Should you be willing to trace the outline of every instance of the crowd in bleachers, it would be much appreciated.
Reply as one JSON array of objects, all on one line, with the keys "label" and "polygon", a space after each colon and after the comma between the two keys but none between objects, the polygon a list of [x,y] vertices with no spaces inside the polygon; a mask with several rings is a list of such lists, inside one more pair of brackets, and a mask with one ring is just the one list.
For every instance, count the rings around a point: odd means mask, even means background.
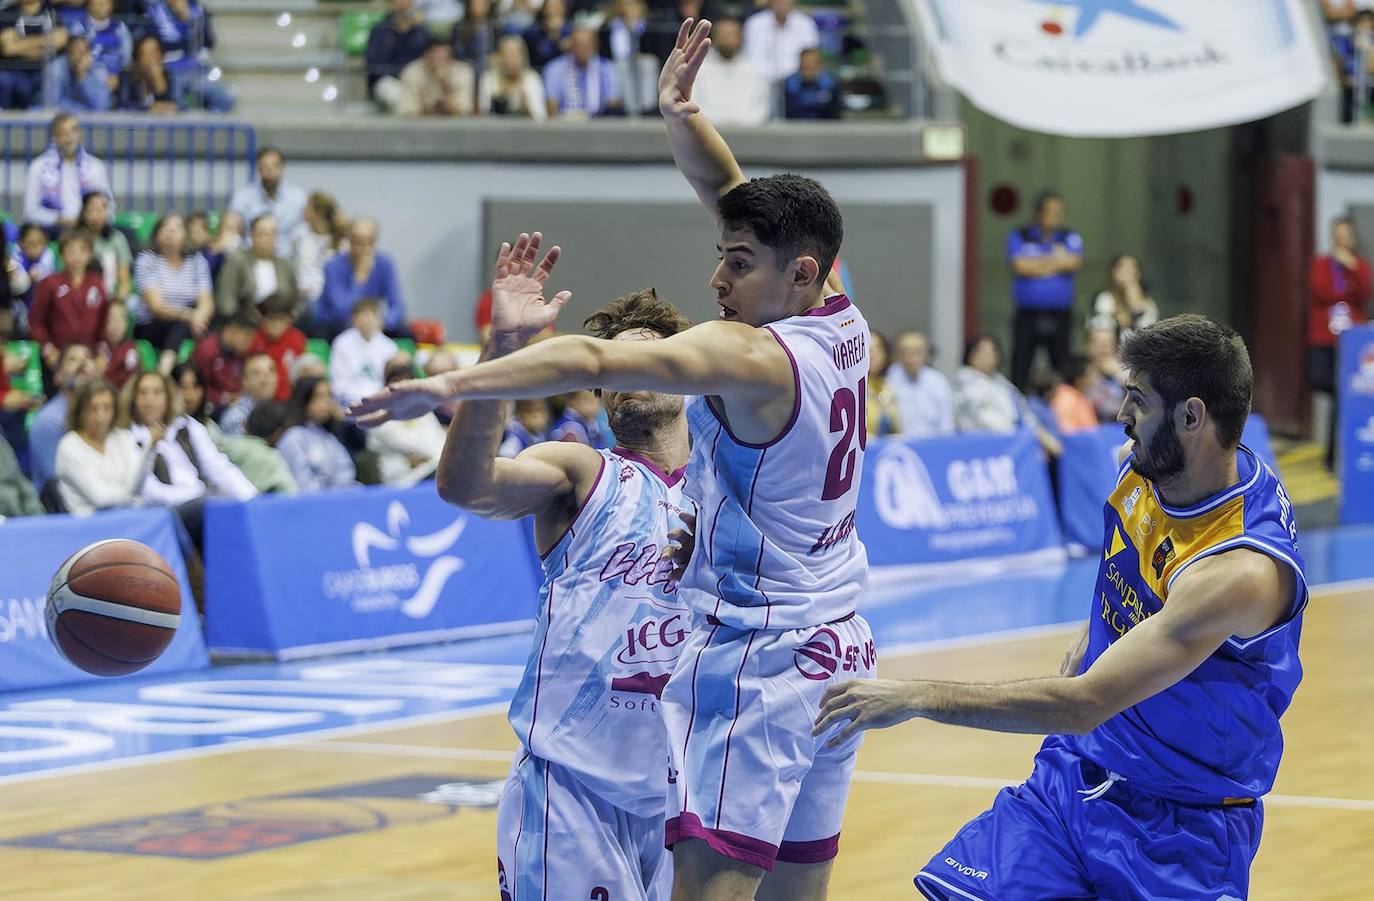
[{"label": "crowd in bleachers", "polygon": [[210,56],[216,42],[209,12],[194,0],[17,0],[0,10],[0,109],[54,108],[80,112],[100,112],[114,109],[139,112],[172,113],[193,108],[225,113],[233,108],[236,101]]},{"label": "crowd in bleachers", "polygon": [[[260,493],[312,492],[373,482],[407,486],[433,476],[454,409],[364,433],[342,417],[343,408],[397,380],[456,368],[439,323],[408,318],[397,271],[373,219],[347,217],[328,193],[307,192],[288,181],[283,154],[267,147],[257,155],[257,178],[236,190],[226,210],[191,214],[167,212],[143,229],[118,224],[103,167],[83,154],[79,121],[63,112],[51,124],[52,146],[35,160],[24,209],[43,212],[45,222],[5,223],[7,273],[0,289],[0,517],[52,512],[88,513],[107,508],[146,504],[173,507],[196,545],[205,497],[250,498]],[[522,404],[511,422],[507,453],[549,436],[604,445],[608,434],[596,395],[582,391],[551,406]]]},{"label": "crowd in bleachers", "polygon": [[467,4],[390,0],[387,15],[372,26],[364,54],[369,96],[381,109],[404,116],[453,116],[494,115],[545,119],[657,114],[658,73],[685,18],[706,15],[715,23],[712,49],[699,77],[695,98],[716,123],[755,124],[772,119],[838,119],[843,108],[841,87],[829,67],[843,50],[842,21],[832,15],[818,20],[795,7],[796,0],[764,0],[755,8],[706,9],[703,0],[647,3],[643,0],[542,0],[507,0],[494,8],[489,0],[468,0]]}]

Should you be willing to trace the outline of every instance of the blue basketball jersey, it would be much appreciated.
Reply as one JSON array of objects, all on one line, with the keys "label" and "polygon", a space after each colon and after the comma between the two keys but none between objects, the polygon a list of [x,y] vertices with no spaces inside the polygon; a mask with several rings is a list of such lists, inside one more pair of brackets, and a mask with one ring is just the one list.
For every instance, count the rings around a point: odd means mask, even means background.
[{"label": "blue basketball jersey", "polygon": [[705,605],[698,611],[738,629],[795,629],[831,622],[853,613],[867,580],[867,555],[853,523],[867,438],[866,395],[868,325],[859,310],[844,295],[833,295],[824,306],[767,326],[792,361],[797,396],[791,421],[778,438],[764,446],[737,440],[709,397],[693,399],[686,411],[693,441],[686,490],[697,506],[696,546],[682,583]]},{"label": "blue basketball jersey", "polygon": [[1112,643],[1167,604],[1170,587],[1192,562],[1236,548],[1246,548],[1268,555],[1294,571],[1296,590],[1289,616],[1258,636],[1230,638],[1192,673],[1164,691],[1120,713],[1085,736],[1068,736],[1069,745],[1083,756],[1150,793],[1185,803],[1220,804],[1224,799],[1261,797],[1272,788],[1284,744],[1279,722],[1303,675],[1298,652],[1302,615],[1309,595],[1290,502],[1277,476],[1244,445],[1237,452],[1239,483],[1187,509],[1170,507],[1161,500],[1153,485],[1125,464],[1105,508],[1104,551],[1091,609],[1090,641],[1083,663],[1084,672]]},{"label": "blue basketball jersey", "polygon": [[560,541],[542,558],[545,576],[531,654],[510,708],[509,721],[528,753],[564,767],[597,796],[637,816],[662,816],[666,801],[665,783],[668,753],[658,702],[689,632],[689,614],[670,575],[672,562],[660,559],[670,528],[680,528],[682,470],[668,476],[647,460],[623,449],[598,451],[604,460],[596,483]]}]

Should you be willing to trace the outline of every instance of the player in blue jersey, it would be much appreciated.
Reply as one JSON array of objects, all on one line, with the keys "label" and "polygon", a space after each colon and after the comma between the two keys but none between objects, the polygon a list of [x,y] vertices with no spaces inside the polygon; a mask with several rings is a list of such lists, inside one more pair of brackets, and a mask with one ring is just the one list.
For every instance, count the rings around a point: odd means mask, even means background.
[{"label": "player in blue jersey", "polygon": [[958,899],[1242,899],[1249,895],[1249,867],[1260,843],[1264,795],[1272,788],[1282,751],[1280,721],[1302,676],[1297,647],[1308,592],[1290,503],[1275,473],[1239,442],[1251,403],[1253,376],[1247,348],[1231,328],[1192,314],[1166,320],[1130,336],[1122,348],[1128,392],[1118,417],[1132,443],[1105,511],[1103,555],[1087,623],[1066,656],[1060,676],[986,685],[917,680],[852,682],[830,688],[816,728],[819,735],[844,722],[843,736],[916,718],[1005,732],[1048,733],[1026,783],[1005,790],[918,873],[915,884],[928,899]]},{"label": "player in blue jersey", "polygon": [[[505,901],[563,898],[666,901],[671,890],[671,857],[663,848],[668,744],[659,710],[660,696],[687,637],[690,616],[662,552],[684,506],[681,481],[688,454],[687,427],[680,395],[606,391],[603,399],[617,444],[611,451],[568,442],[536,443],[511,460],[498,458],[506,405],[498,401],[466,401],[458,406],[436,475],[443,498],[480,515],[504,519],[531,515],[545,575],[534,642],[508,718],[521,743],[498,808],[498,872]],[[502,247],[492,288],[492,330],[482,354],[489,361],[517,350],[553,323],[568,294],[543,298],[544,285],[558,257],[558,247],[537,267],[538,233]],[[593,334],[622,343],[653,343],[684,330],[689,323],[650,289],[612,302],[585,323]]]},{"label": "player in blue jersey", "polygon": [[810,733],[822,694],[832,678],[873,676],[876,659],[870,631],[855,609],[867,580],[867,557],[853,525],[866,441],[867,324],[857,306],[827,282],[844,233],[840,211],[822,186],[798,175],[745,180],[727,146],[690,98],[695,76],[709,49],[709,23],[686,21],[660,79],[660,104],[677,164],[719,224],[719,264],[710,278],[719,316],[660,342],[611,342],[571,336],[556,338],[461,372],[392,386],[352,410],[363,424],[417,415],[451,398],[521,398],[598,387],[616,391],[647,390],[698,396],[687,409],[693,443],[686,488],[697,509],[694,546],[681,583],[695,618],[661,705],[671,752],[666,840],[673,848],[675,897],[689,899],[824,899],[859,741],[856,736],[830,748]]}]

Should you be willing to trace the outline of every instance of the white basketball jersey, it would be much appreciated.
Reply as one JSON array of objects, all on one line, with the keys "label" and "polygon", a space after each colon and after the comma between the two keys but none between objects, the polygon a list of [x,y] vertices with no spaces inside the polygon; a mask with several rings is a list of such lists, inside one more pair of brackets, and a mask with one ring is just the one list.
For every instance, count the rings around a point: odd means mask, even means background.
[{"label": "white basketball jersey", "polygon": [[621,449],[598,451],[604,459],[596,484],[562,538],[543,558],[545,581],[541,590],[537,629],[526,669],[511,705],[508,721],[529,753],[569,769],[592,793],[638,816],[663,816],[668,753],[658,703],[690,628],[688,611],[669,576],[671,562],[659,560],[670,528],[680,528],[682,473],[664,474],[648,460]]},{"label": "white basketball jersey", "polygon": [[791,359],[798,393],[792,419],[780,437],[765,446],[736,440],[708,397],[694,400],[687,411],[693,442],[686,492],[697,504],[696,548],[683,581],[693,607],[729,626],[748,629],[793,629],[831,622],[852,613],[867,582],[867,554],[853,527],[866,441],[866,393],[868,325],[859,310],[844,295],[834,295],[821,307],[768,325]]}]

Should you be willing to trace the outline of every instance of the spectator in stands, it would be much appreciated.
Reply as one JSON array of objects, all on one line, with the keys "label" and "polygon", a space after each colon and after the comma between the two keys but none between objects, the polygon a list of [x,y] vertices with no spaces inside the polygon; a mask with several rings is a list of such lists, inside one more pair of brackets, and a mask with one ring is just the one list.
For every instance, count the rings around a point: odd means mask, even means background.
[{"label": "spectator in stands", "polygon": [[1091,329],[1086,336],[1085,351],[1089,367],[1093,375],[1085,392],[1096,408],[1099,421],[1106,423],[1115,421],[1125,395],[1125,372],[1118,353],[1117,333],[1113,327]]},{"label": "spectator in stands", "polygon": [[303,220],[291,236],[291,259],[295,264],[296,279],[302,303],[315,304],[323,290],[325,262],[347,249],[348,221],[333,196],[325,192],[315,191],[308,196]]},{"label": "spectator in stands", "polygon": [[277,237],[277,256],[287,257],[290,253],[290,237],[303,220],[307,198],[306,191],[284,179],[284,155],[277,148],[268,146],[260,149],[256,157],[257,179],[235,191],[230,203],[230,210],[241,215],[240,232],[243,224],[255,222],[259,217],[269,213],[276,217]]},{"label": "spectator in stands", "polygon": [[332,395],[329,380],[312,376],[301,378],[296,384],[287,405],[287,429],[277,444],[301,492],[312,492],[356,485],[356,468],[347,450],[330,429],[339,421],[340,411]]},{"label": "spectator in stands", "polygon": [[[568,16],[567,0],[545,0],[539,10],[537,22],[518,26],[523,30],[531,65],[538,70],[542,70],[551,62],[565,52],[572,30],[572,23]],[[508,16],[503,23],[503,30],[512,31],[517,24]]]},{"label": "spectator in stands", "polygon": [[135,44],[132,64],[122,72],[116,103],[117,109],[165,115],[175,114],[179,108],[179,99],[175,92],[172,77],[165,64],[163,51],[156,35],[142,35]]},{"label": "spectator in stands", "polygon": [[[1328,31],[1333,60],[1341,86],[1341,121],[1348,123],[1355,119],[1357,108],[1356,98],[1357,84],[1363,67],[1366,83],[1370,85],[1369,75],[1374,74],[1374,56],[1370,55],[1374,47],[1374,12],[1368,9],[1357,10],[1353,4],[1347,4],[1338,12],[1342,14],[1332,18],[1332,10],[1328,9]],[[1369,102],[1374,96],[1374,89],[1370,89],[1360,101]]]},{"label": "spectator in stands", "polygon": [[[1367,322],[1372,286],[1370,263],[1358,253],[1358,242],[1353,220],[1342,216],[1331,224],[1332,247],[1329,253],[1316,256],[1312,261],[1309,272],[1310,303],[1307,326],[1309,383],[1314,391],[1328,395],[1334,403],[1337,392],[1337,346],[1340,335],[1353,326]],[[1334,469],[1336,441],[1336,417],[1334,407],[1330,415],[1326,459],[1328,468]]]},{"label": "spectator in stands", "polygon": [[68,30],[57,25],[51,12],[42,0],[19,0],[15,4],[0,10],[0,108],[23,110],[42,104],[43,67],[50,54],[64,49],[68,39]]},{"label": "spectator in stands", "polygon": [[294,305],[283,299],[273,296],[265,299],[259,306],[261,320],[250,353],[264,353],[271,357],[277,365],[278,374],[277,401],[288,398],[294,381],[293,368],[299,358],[306,354],[307,339],[305,334],[294,326]]},{"label": "spectator in stands", "polygon": [[[642,43],[644,49],[654,55],[661,63],[665,62],[673,49],[680,26],[688,17],[694,20],[709,19],[716,27],[725,19],[737,20],[735,13],[722,11],[718,16],[714,3],[701,0],[650,0],[651,18],[650,25]],[[711,37],[714,44],[718,37],[714,26]],[[694,91],[693,99],[697,99]]]},{"label": "spectator in stands", "polygon": [[213,112],[228,112],[234,108],[235,97],[219,79],[219,69],[211,64],[210,53],[216,42],[209,15],[205,8],[192,0],[153,0],[145,7],[153,32],[158,38],[164,54],[164,62],[172,80],[172,92],[181,108],[204,109]]},{"label": "spectator in stands", "polygon": [[107,303],[102,340],[97,344],[94,356],[96,371],[116,388],[120,389],[131,376],[142,369],[141,355],[135,341],[129,337],[129,319],[127,307],[122,301],[114,300]]},{"label": "spectator in stands", "polygon": [[[423,372],[426,377],[430,377],[454,371],[458,368],[457,362],[451,354],[441,349],[435,349],[423,363]],[[435,409],[435,414],[444,427],[449,425],[456,411],[457,402],[450,401]]]},{"label": "spectator in stands", "polygon": [[382,333],[381,304],[376,298],[363,297],[354,304],[352,312],[352,327],[339,334],[332,343],[330,354],[330,375],[336,398],[342,406],[347,407],[383,388],[386,366],[398,353],[396,342]]},{"label": "spectator in stands", "polygon": [[67,428],[67,413],[71,399],[94,378],[95,372],[93,357],[89,348],[81,344],[72,344],[64,348],[56,366],[53,379],[56,392],[38,411],[29,426],[28,437],[30,457],[30,471],[35,487],[41,492],[47,481],[53,477],[58,443]]},{"label": "spectator in stands", "polygon": [[802,50],[819,46],[819,31],[813,19],[807,14],[796,9],[796,0],[769,0],[767,8],[753,14],[746,20],[743,30],[743,51],[770,82],[779,83],[798,71]]},{"label": "spectator in stands", "polygon": [[214,439],[217,427],[212,418],[213,408],[208,398],[205,382],[198,368],[188,361],[179,363],[173,368],[170,379],[180,403],[181,409],[185,415],[211,430]]},{"label": "spectator in stands", "polygon": [[831,74],[824,70],[820,50],[813,48],[801,51],[799,70],[787,78],[784,84],[784,107],[785,117],[790,120],[832,120],[841,118],[841,100],[838,80]]},{"label": "spectator in stands", "polygon": [[866,427],[870,436],[881,436],[899,434],[900,416],[895,392],[887,380],[886,374],[891,365],[887,339],[880,332],[870,329],[868,347],[868,373],[865,385],[866,391]]},{"label": "spectator in stands", "polygon": [[54,116],[49,127],[50,145],[29,164],[24,200],[24,216],[26,221],[36,223],[46,229],[51,237],[76,224],[81,212],[85,194],[95,192],[102,194],[108,203],[112,193],[104,162],[82,148],[82,132],[77,118],[72,112],[61,112]]},{"label": "spectator in stands", "polygon": [[68,28],[72,37],[81,36],[89,40],[95,64],[105,72],[108,91],[112,94],[118,91],[120,76],[131,64],[133,43],[130,31],[124,23],[113,18],[113,0],[88,0],[83,14]]},{"label": "spectator in stands", "polygon": [[208,333],[198,342],[190,359],[204,380],[207,398],[214,411],[221,411],[235,400],[243,389],[243,370],[257,334],[255,319],[247,313],[241,312],[228,319],[218,331]]},{"label": "spectator in stands", "polygon": [[5,341],[27,332],[27,308],[25,304],[31,285],[27,270],[16,260],[14,252],[15,246],[6,237],[0,245],[3,249],[0,253],[0,260],[4,267],[4,272],[0,274],[0,316],[8,316]]},{"label": "spectator in stands", "polygon": [[1021,389],[1027,385],[1037,350],[1043,347],[1048,350],[1051,368],[1061,373],[1067,368],[1071,331],[1071,311],[1075,296],[1075,274],[1081,269],[1083,257],[1083,238],[1064,224],[1065,203],[1059,194],[1048,190],[1038,198],[1035,207],[1036,220],[1031,225],[1013,230],[1008,236],[1006,254],[1013,276],[1013,297],[1015,306],[1012,381]]},{"label": "spectator in stands", "polygon": [[242,392],[224,411],[219,421],[222,432],[228,436],[239,436],[245,434],[245,427],[249,416],[258,405],[276,399],[280,378],[275,360],[267,353],[252,353],[244,362],[242,372]]},{"label": "spectator in stands", "polygon": [[67,29],[70,37],[74,35],[74,28],[85,15],[86,0],[49,0],[50,7],[55,16],[57,25]]},{"label": "spectator in stands", "polygon": [[248,248],[230,254],[226,257],[215,287],[217,312],[220,317],[245,316],[256,319],[258,304],[267,297],[273,295],[292,304],[298,311],[301,307],[294,266],[275,252],[279,246],[276,218],[269,213],[254,219],[250,232],[251,242]]},{"label": "spectator in stands", "polygon": [[[377,455],[380,476],[383,483],[394,486],[408,486],[433,477],[447,437],[447,431],[434,413],[428,413],[421,417],[409,420],[393,420],[367,432],[366,449]],[[386,365],[385,380],[387,385],[415,377],[410,360],[399,358]]]},{"label": "spectator in stands", "polygon": [[[0,433],[11,447],[21,453],[28,449],[29,443],[25,428],[25,420],[29,411],[43,404],[45,400],[40,396],[12,385],[11,374],[21,374],[28,361],[5,353],[4,343],[0,340]],[[6,310],[0,318],[11,315]]]},{"label": "spectator in stands", "polygon": [[921,331],[906,330],[898,333],[894,341],[896,360],[886,371],[886,383],[895,396],[901,435],[907,438],[926,438],[948,436],[955,431],[953,398],[949,382],[943,373],[929,365],[931,356],[929,340]]},{"label": "spectator in stands", "polygon": [[386,109],[392,113],[409,117],[434,116],[451,117],[472,115],[474,111],[475,79],[472,66],[464,61],[454,59],[451,44],[432,36],[423,54],[405,67],[393,85],[378,85],[378,98]]},{"label": "spectator in stands", "polygon": [[491,63],[480,75],[478,89],[478,106],[481,113],[504,116],[531,118],[538,121],[546,120],[548,113],[542,79],[529,65],[527,46],[523,39],[515,35],[506,35],[500,39],[496,55],[491,58]]},{"label": "spectator in stands", "polygon": [[597,33],[589,27],[575,26],[569,39],[569,51],[548,63],[544,70],[545,93],[550,116],[569,118],[586,118],[615,113],[622,109],[621,90],[613,63],[597,54]]},{"label": "spectator in stands", "polygon": [[254,408],[246,423],[246,434],[235,436],[224,436],[217,443],[231,463],[239,468],[260,493],[296,494],[298,487],[284,458],[275,446],[285,432],[287,409],[284,403],[274,400],[268,400]]},{"label": "spectator in stands", "polygon": [[328,367],[325,360],[314,353],[308,351],[296,357],[290,367],[288,383],[292,390],[302,379],[310,377],[321,379],[328,379]]},{"label": "spectator in stands", "polygon": [[116,416],[115,391],[109,383],[94,379],[75,392],[67,421],[68,429],[56,446],[54,473],[57,480],[57,494],[65,510],[76,515],[87,515],[100,510],[130,506],[138,502],[142,482],[148,471],[149,456],[140,449],[127,429],[113,428]]},{"label": "spectator in stands", "polygon": [[244,501],[257,495],[256,487],[218,450],[210,433],[200,420],[184,411],[180,394],[169,377],[158,372],[142,372],[129,381],[121,393],[119,425],[128,428],[140,450],[151,454],[151,472],[143,481],[140,494],[146,504],[175,508],[197,548],[203,547],[203,502],[207,496],[220,496]]},{"label": "spectator in stands", "polygon": [[73,229],[63,234],[60,244],[65,269],[45,277],[36,287],[29,318],[30,337],[39,344],[44,362],[50,368],[56,366],[62,348],[74,343],[84,344],[94,349],[103,336],[106,317],[107,301],[101,273],[91,266],[93,255],[93,242],[90,233],[84,229]]},{"label": "spectator in stands", "polygon": [[325,265],[325,277],[323,291],[314,311],[313,329],[322,337],[332,338],[345,328],[356,302],[363,297],[374,297],[382,301],[383,330],[392,337],[409,337],[406,321],[406,311],[401,292],[398,269],[390,256],[377,250],[379,231],[376,221],[369,218],[357,218],[350,225],[348,251],[337,255]]},{"label": "spectator in stands", "polygon": [[389,0],[387,17],[376,24],[370,32],[365,51],[366,78],[369,97],[378,101],[385,95],[393,96],[399,86],[396,82],[403,69],[423,54],[429,42],[429,35],[421,26],[421,17],[413,8],[413,0]]},{"label": "spectator in stands", "polygon": [[1090,329],[1098,328],[1111,329],[1117,332],[1119,341],[1124,341],[1132,332],[1153,324],[1159,320],[1158,306],[1149,294],[1138,257],[1128,254],[1122,254],[1113,259],[1109,267],[1108,285],[1095,297],[1092,315],[1087,323]]},{"label": "spectator in stands", "polygon": [[31,305],[34,290],[41,281],[56,271],[58,263],[57,258],[49,245],[47,234],[41,226],[30,222],[20,226],[20,240],[12,248],[10,261],[27,276],[29,288],[21,294],[14,296],[19,303],[15,306],[19,334],[28,334],[28,311]]},{"label": "spectator in stands", "polygon": [[110,110],[112,103],[108,72],[94,61],[89,40],[83,36],[73,36],[68,42],[64,54],[53,59],[45,68],[45,105],[71,112],[102,112]]},{"label": "spectator in stands", "polygon": [[98,191],[84,193],[78,224],[92,235],[92,248],[94,260],[101,274],[106,295],[111,300],[128,301],[133,293],[132,284],[132,266],[133,258],[127,237],[109,221],[109,197]]},{"label": "spectator in stands", "polygon": [[645,0],[611,0],[601,38],[602,55],[613,63],[621,90],[624,108],[636,114],[644,114],[658,109],[658,77],[660,61],[642,46],[648,24]]},{"label": "spectator in stands", "polygon": [[187,235],[187,254],[206,254],[213,240],[213,236],[209,224],[209,214],[204,211],[196,211],[187,215],[185,220]]},{"label": "spectator in stands", "polygon": [[136,337],[149,341],[160,353],[158,368],[164,375],[170,373],[183,341],[204,335],[214,314],[209,267],[203,256],[185,254],[186,235],[183,218],[178,214],[170,212],[159,220],[153,230],[149,248],[140,253],[135,263],[135,283],[142,302],[135,330]]},{"label": "spectator in stands", "polygon": [[441,38],[447,42],[451,40],[454,25],[463,15],[463,5],[457,0],[414,0],[415,8],[428,32],[433,36]]},{"label": "spectator in stands", "polygon": [[1075,354],[1070,357],[1069,368],[1062,378],[1055,374],[1053,380],[1054,385],[1047,394],[1046,400],[1053,414],[1060,434],[1069,435],[1094,429],[1099,425],[1098,412],[1086,392],[1091,391],[1099,377],[1084,355]]},{"label": "spectator in stands", "polygon": [[772,104],[768,81],[753,61],[742,53],[742,34],[740,22],[732,17],[714,22],[711,36],[712,47],[698,74],[692,97],[715,125],[760,125],[768,120]]},{"label": "spectator in stands", "polygon": [[592,390],[580,390],[565,396],[563,409],[549,433],[549,440],[583,443],[597,449],[612,447],[613,438],[602,424],[603,410],[600,399]]},{"label": "spectator in stands", "polygon": [[456,25],[453,32],[453,50],[455,58],[469,62],[477,73],[485,72],[489,63],[489,59],[497,49],[498,33],[492,16],[491,0],[468,0],[464,16]]},{"label": "spectator in stands", "polygon": [[498,456],[512,458],[531,446],[547,440],[551,416],[547,399],[525,399],[514,402],[511,420],[507,425],[503,439],[498,449]]},{"label": "spectator in stands", "polygon": [[213,280],[218,278],[227,257],[244,247],[245,222],[241,215],[232,211],[225,211],[220,218],[219,227],[211,241],[199,252],[209,264]]},{"label": "spectator in stands", "polygon": [[988,432],[1009,434],[1021,428],[1029,428],[1036,432],[1044,449],[1052,456],[1059,456],[1063,447],[1034,416],[1023,394],[1000,372],[1001,348],[991,336],[981,336],[968,343],[964,358],[964,364],[956,376],[953,395],[956,428],[961,432]]},{"label": "spectator in stands", "polygon": [[35,515],[42,515],[46,512],[32,484],[22,471],[16,454],[8,441],[0,436],[0,523],[8,518]]}]

